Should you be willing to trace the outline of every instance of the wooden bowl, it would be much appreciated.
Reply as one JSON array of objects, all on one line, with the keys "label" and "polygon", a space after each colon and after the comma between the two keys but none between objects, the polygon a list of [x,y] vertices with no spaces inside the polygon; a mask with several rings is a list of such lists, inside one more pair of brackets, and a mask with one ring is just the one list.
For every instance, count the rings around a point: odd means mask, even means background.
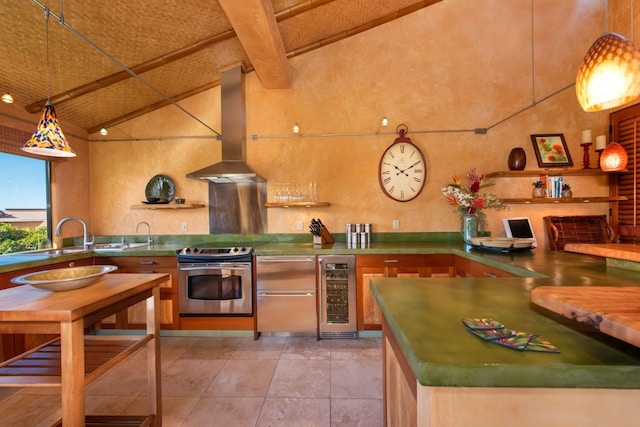
[{"label": "wooden bowl", "polygon": [[95,283],[102,278],[102,276],[117,269],[117,266],[107,265],[95,265],[91,266],[83,266],[57,269],[34,272],[13,278],[10,281],[16,284],[27,284],[43,290],[56,291],[67,291],[86,287]]}]

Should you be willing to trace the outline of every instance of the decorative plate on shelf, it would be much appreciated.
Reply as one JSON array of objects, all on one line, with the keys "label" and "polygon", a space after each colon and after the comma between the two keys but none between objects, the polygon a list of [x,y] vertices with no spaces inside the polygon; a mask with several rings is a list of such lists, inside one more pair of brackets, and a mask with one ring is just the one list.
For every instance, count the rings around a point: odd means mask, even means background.
[{"label": "decorative plate on shelf", "polygon": [[150,199],[152,200],[142,201],[143,204],[168,204],[169,202],[169,200],[163,199],[154,200],[156,199],[154,198]]},{"label": "decorative plate on shelf", "polygon": [[165,175],[159,174],[152,178],[148,183],[145,190],[145,195],[148,200],[143,203],[155,204],[157,203],[162,204],[170,203],[173,199],[175,194],[175,185],[171,178]]}]

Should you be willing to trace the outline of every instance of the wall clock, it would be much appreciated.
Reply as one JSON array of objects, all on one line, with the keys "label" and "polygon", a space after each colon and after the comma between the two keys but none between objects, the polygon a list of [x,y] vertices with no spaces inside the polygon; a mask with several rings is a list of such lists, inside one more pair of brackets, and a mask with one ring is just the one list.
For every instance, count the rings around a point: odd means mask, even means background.
[{"label": "wall clock", "polygon": [[379,181],[381,188],[385,195],[396,201],[403,202],[407,202],[418,196],[424,187],[426,179],[426,163],[423,155],[418,147],[414,145],[410,139],[405,136],[408,130],[406,126],[401,124],[396,130],[399,136],[382,154],[379,166]]}]

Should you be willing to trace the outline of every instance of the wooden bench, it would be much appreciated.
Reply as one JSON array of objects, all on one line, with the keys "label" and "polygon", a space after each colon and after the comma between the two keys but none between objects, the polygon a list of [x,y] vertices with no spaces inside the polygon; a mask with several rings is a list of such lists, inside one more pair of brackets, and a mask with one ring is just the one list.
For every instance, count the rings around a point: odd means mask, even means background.
[{"label": "wooden bench", "polygon": [[612,243],[615,239],[616,235],[613,229],[608,225],[605,215],[595,215],[591,216],[547,216],[543,218],[549,240],[549,245],[551,250],[563,250],[566,243]]}]

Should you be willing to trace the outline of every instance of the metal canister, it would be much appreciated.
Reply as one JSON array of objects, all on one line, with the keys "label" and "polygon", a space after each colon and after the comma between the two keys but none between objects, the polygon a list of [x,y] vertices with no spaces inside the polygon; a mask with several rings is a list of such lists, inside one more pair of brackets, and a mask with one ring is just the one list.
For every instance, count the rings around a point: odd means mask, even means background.
[{"label": "metal canister", "polygon": [[354,232],[352,232],[351,235],[351,246],[353,247],[357,247],[358,243],[358,233]]},{"label": "metal canister", "polygon": [[367,247],[368,245],[368,233],[364,232],[361,232],[360,235],[360,246],[363,247]]},{"label": "metal canister", "polygon": [[357,223],[355,225],[355,231],[356,233],[360,233],[362,231],[361,228],[361,224]]},{"label": "metal canister", "polygon": [[345,226],[345,230],[346,242],[348,246],[351,242],[352,224],[346,224]]}]

